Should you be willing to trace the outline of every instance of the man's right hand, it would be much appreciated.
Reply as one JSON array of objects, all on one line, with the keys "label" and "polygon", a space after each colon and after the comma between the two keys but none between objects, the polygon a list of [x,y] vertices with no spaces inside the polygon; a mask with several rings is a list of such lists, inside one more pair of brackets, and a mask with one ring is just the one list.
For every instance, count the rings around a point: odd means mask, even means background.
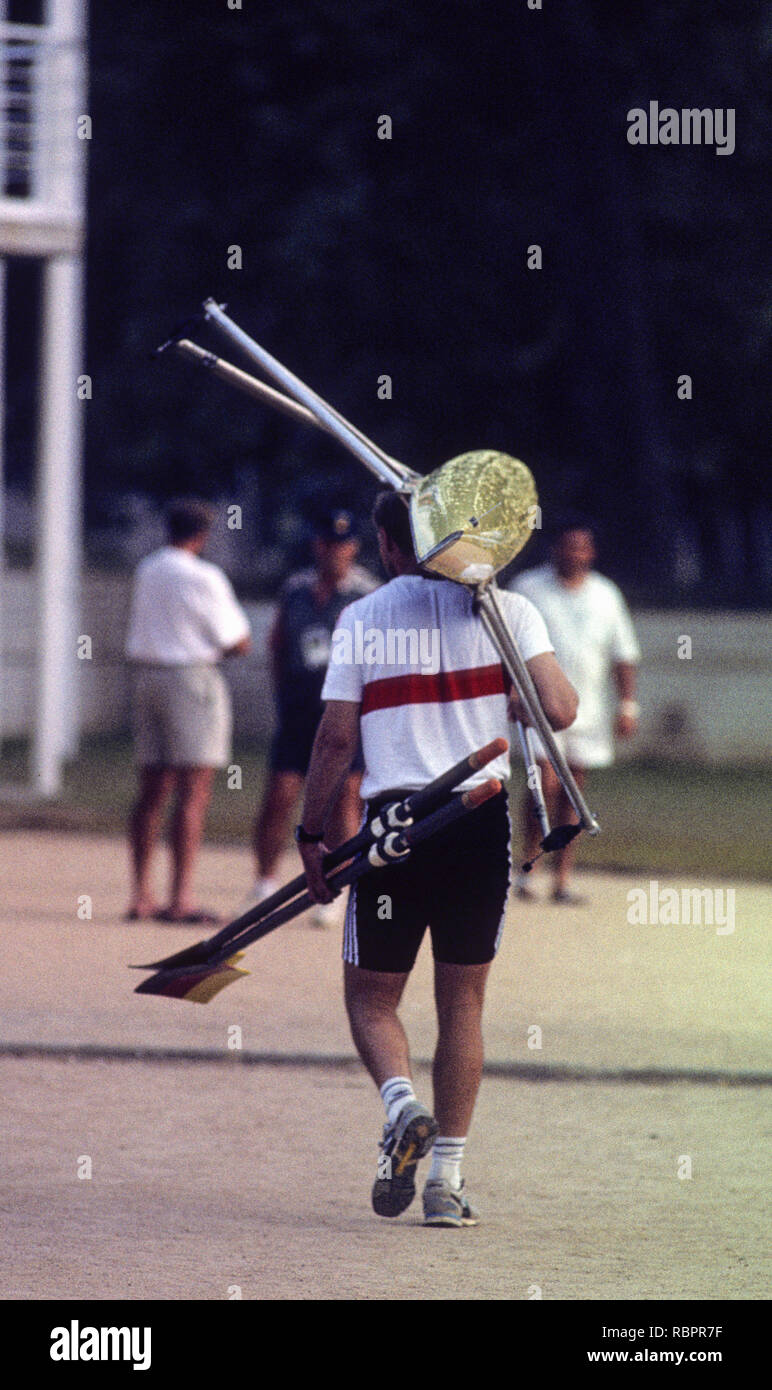
[{"label": "man's right hand", "polygon": [[223,650],[223,657],[226,658],[239,655],[245,655],[250,651],[252,643],[250,636],[246,636],[230,647]]},{"label": "man's right hand", "polygon": [[531,722],[528,715],[519,693],[512,689],[508,698],[507,711],[509,720],[513,722],[519,722],[525,727],[530,726]]},{"label": "man's right hand", "polygon": [[329,848],[322,843],[298,844],[307,881],[308,892],[315,903],[329,903],[333,901],[335,896],[325,879],[322,867],[322,861],[329,852]]}]

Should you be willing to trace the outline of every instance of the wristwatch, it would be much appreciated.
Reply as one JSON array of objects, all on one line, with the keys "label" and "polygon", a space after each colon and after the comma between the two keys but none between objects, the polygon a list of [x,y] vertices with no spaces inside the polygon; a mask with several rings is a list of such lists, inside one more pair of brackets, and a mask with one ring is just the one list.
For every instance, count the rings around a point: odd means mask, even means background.
[{"label": "wristwatch", "polygon": [[295,841],[299,844],[318,844],[322,842],[324,838],[324,833],[312,834],[306,831],[302,824],[298,824],[294,831],[294,835]]}]

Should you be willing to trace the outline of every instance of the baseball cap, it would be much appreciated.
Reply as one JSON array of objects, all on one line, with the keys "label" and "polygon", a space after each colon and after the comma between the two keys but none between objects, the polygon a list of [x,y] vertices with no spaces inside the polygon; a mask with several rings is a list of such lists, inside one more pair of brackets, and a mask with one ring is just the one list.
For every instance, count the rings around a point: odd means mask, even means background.
[{"label": "baseball cap", "polygon": [[332,542],[348,540],[357,536],[357,528],[356,521],[352,513],[345,509],[337,508],[323,513],[317,518],[313,533],[321,539]]}]

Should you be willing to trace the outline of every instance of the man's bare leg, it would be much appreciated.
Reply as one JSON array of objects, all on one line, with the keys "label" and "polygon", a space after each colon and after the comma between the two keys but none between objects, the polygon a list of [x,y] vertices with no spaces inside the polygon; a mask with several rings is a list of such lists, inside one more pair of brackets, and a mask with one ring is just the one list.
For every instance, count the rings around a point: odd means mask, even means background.
[{"label": "man's bare leg", "polygon": [[344,963],[345,999],[353,1038],[361,1059],[378,1087],[387,1112],[387,1120],[376,1179],[372,1192],[372,1206],[379,1216],[391,1218],[398,1216],[409,1206],[415,1195],[415,1174],[418,1161],[430,1150],[438,1126],[426,1108],[416,1101],[412,1085],[408,1041],[397,1011],[408,973],[384,973],[371,971]]},{"label": "man's bare leg", "polygon": [[170,918],[181,918],[195,911],[192,898],[192,881],[195,862],[200,846],[207,809],[210,801],[215,771],[213,767],[177,767],[177,800],[172,831],[173,874],[171,900],[168,910]]},{"label": "man's bare leg", "polygon": [[439,1029],[439,1034],[433,1065],[434,1099],[434,1113],[442,1136],[464,1137],[468,1132],[482,1075],[483,1058],[482,1018],[485,988],[490,965],[460,965],[435,962],[435,992]]},{"label": "man's bare leg", "polygon": [[286,849],[290,840],[294,817],[303,786],[303,779],[298,773],[283,771],[273,771],[270,775],[261,806],[256,819],[253,836],[257,876],[267,878],[274,876],[281,855]]},{"label": "man's bare leg", "polygon": [[[551,826],[578,823],[578,817],[550,762],[540,762],[539,766],[543,793]],[[566,848],[550,855],[551,866],[554,874],[554,893],[567,894],[568,882],[574,860],[575,845],[572,841]],[[541,833],[531,799],[527,796],[523,802],[523,831],[526,848],[526,856],[529,860],[537,852],[541,837]],[[584,768],[569,765],[580,791],[585,787],[585,772]]]},{"label": "man's bare leg", "polygon": [[149,878],[152,855],[158,839],[164,808],[176,778],[176,769],[160,766],[146,766],[141,769],[139,792],[131,812],[129,824],[133,883],[128,915],[139,917],[151,917],[159,910],[150,890]]},{"label": "man's bare leg", "polygon": [[406,973],[388,973],[372,971],[344,962],[344,995],[353,1040],[360,1057],[379,1089],[389,1079],[396,1076],[411,1077],[408,1040],[397,1011],[408,976]]}]

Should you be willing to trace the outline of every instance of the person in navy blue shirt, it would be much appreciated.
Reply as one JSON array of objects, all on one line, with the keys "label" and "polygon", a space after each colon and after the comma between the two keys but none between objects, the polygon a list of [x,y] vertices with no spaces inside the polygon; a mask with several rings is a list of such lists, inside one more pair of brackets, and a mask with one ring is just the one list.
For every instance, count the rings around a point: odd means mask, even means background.
[{"label": "person in navy blue shirt", "polygon": [[[341,612],[349,603],[378,587],[375,579],[355,562],[360,547],[354,517],[346,509],[337,509],[319,518],[312,543],[314,566],[289,576],[280,593],[277,613],[269,641],[278,723],[271,747],[268,781],[254,827],[254,846],[257,874],[253,900],[260,901],[280,887],[276,874],[278,860],[290,841],[297,806],[308,768],[316,731],[323,709],[321,694],[330,654],[332,635]],[[360,786],[363,764],[358,756],[345,782],[337,808],[331,843],[340,843],[357,832],[361,814]],[[320,903],[314,913],[314,921],[321,926],[334,919],[336,910]]]}]

